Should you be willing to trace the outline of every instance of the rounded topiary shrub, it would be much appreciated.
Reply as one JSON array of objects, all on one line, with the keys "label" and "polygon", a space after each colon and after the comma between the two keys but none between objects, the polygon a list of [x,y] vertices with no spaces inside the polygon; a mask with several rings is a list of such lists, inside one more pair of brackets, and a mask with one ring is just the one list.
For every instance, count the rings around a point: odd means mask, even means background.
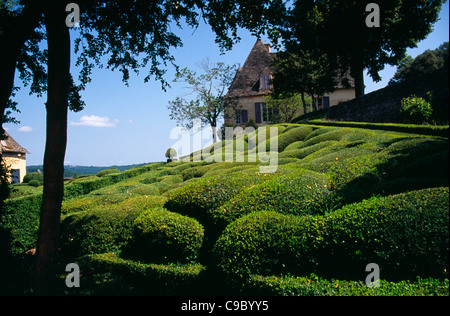
[{"label": "rounded topiary shrub", "polygon": [[[326,270],[329,275],[333,270],[341,271],[343,276],[347,275],[361,277],[368,274],[361,268],[371,262],[379,264],[383,279],[397,280],[402,278],[415,280],[416,276],[443,278],[449,269],[449,187],[418,190],[385,197],[373,197],[358,203],[348,205],[326,217],[327,228],[322,236],[324,240],[322,270]],[[359,275],[351,271],[360,271]]]},{"label": "rounded topiary shrub", "polygon": [[281,152],[288,146],[293,143],[297,141],[302,141],[313,131],[313,127],[311,126],[300,126],[302,127],[297,127],[290,129],[287,131],[278,136],[278,151]]},{"label": "rounded topiary shrub", "polygon": [[176,262],[188,262],[196,259],[203,242],[204,230],[202,225],[198,223],[195,219],[172,212],[162,208],[156,208],[151,210],[145,211],[138,216],[134,222],[135,228],[132,241],[124,255],[139,260],[143,260],[147,262],[159,263]]},{"label": "rounded topiary shrub", "polygon": [[71,213],[63,217],[61,223],[61,250],[64,255],[71,258],[76,258],[82,255],[109,252],[119,252],[128,243],[132,236],[134,228],[134,221],[141,211],[141,209],[127,209],[123,208],[117,209],[110,209],[106,207],[87,211]]},{"label": "rounded topiary shrub", "polygon": [[43,174],[42,174],[39,172],[33,172],[29,173],[26,173],[26,174],[23,179],[23,183],[29,183],[30,181],[37,180],[39,184],[43,184],[44,178]]},{"label": "rounded topiary shrub", "polygon": [[328,211],[333,207],[333,194],[328,190],[329,180],[324,176],[318,173],[306,170],[298,169],[294,169],[288,166],[289,168],[280,168],[280,172],[287,172],[260,184],[249,187],[220,207],[209,211],[213,217],[217,225],[222,228],[238,218],[255,211],[273,211],[285,214],[300,215],[314,214],[316,215],[323,214]]},{"label": "rounded topiary shrub", "polygon": [[270,274],[277,275],[282,273],[295,271],[297,267],[296,252],[302,250],[294,248],[301,231],[303,218],[298,216],[286,215],[270,211],[263,211],[259,212],[254,212],[240,218],[229,225],[217,241],[213,249],[214,255],[220,268],[233,279],[244,278],[251,274]]},{"label": "rounded topiary shrub", "polygon": [[28,185],[35,187],[37,187],[41,185],[41,183],[37,180],[30,180],[28,183]]},{"label": "rounded topiary shrub", "polygon": [[100,177],[110,174],[117,173],[121,172],[116,168],[110,168],[108,169],[102,170],[97,173],[97,176]]},{"label": "rounded topiary shrub", "polygon": [[385,197],[374,197],[365,201],[346,206],[339,210],[323,216],[294,216],[271,212],[255,212],[238,219],[227,227],[214,246],[214,253],[220,268],[233,277],[254,274],[273,275],[283,273],[298,275],[308,275],[312,273],[332,278],[364,280],[368,273],[364,270],[367,264],[374,263],[379,265],[384,280],[414,279],[418,276],[425,277],[445,278],[449,267],[449,188],[435,188],[416,191]]},{"label": "rounded topiary shrub", "polygon": [[206,211],[219,207],[247,187],[267,180],[275,174],[262,174],[257,171],[244,171],[237,173],[232,173],[218,174],[214,176],[203,178],[198,181],[178,189],[173,190],[168,196],[168,200],[164,207],[170,211],[175,212],[195,218],[207,229],[209,224],[211,224],[211,219],[210,214]]}]

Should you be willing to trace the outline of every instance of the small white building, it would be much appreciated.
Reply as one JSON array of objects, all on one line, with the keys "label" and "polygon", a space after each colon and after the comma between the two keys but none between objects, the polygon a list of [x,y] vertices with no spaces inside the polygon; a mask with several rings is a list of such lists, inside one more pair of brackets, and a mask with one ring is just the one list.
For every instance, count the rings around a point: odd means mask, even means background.
[{"label": "small white building", "polygon": [[1,140],[1,144],[0,149],[2,155],[2,159],[6,166],[10,172],[10,180],[12,184],[17,183],[21,183],[26,173],[26,156],[29,152],[21,146],[5,131],[6,139]]}]

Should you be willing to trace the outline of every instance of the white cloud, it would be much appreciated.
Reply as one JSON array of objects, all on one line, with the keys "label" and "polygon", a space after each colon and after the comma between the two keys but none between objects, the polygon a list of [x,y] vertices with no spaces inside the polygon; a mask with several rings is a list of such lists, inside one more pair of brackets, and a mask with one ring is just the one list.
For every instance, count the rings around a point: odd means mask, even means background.
[{"label": "white cloud", "polygon": [[71,127],[72,126],[81,126],[102,127],[115,127],[118,121],[117,119],[111,121],[108,117],[102,117],[94,115],[89,115],[91,116],[84,115],[76,122],[70,122]]},{"label": "white cloud", "polygon": [[26,126],[22,126],[16,130],[19,132],[31,132],[33,130],[31,126],[25,125]]}]

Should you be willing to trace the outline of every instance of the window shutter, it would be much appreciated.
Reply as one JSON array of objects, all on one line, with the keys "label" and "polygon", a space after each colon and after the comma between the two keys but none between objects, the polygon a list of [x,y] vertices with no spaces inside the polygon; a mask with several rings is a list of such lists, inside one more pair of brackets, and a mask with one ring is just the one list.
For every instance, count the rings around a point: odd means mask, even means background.
[{"label": "window shutter", "polygon": [[270,76],[268,75],[262,75],[260,78],[260,83],[261,89],[269,89],[270,85],[269,86],[270,80]]},{"label": "window shutter", "polygon": [[248,111],[246,110],[242,110],[241,116],[242,120],[242,123],[247,123],[248,119]]},{"label": "window shutter", "polygon": [[326,109],[330,107],[330,100],[329,96],[324,96],[323,99],[323,108]]},{"label": "window shutter", "polygon": [[267,110],[265,104],[266,103],[261,103],[262,107],[262,112],[261,110],[262,114],[261,112],[262,116],[262,121],[264,121],[262,122],[267,121]]},{"label": "window shutter", "polygon": [[257,123],[261,123],[261,108],[260,103],[255,103],[255,122]]}]

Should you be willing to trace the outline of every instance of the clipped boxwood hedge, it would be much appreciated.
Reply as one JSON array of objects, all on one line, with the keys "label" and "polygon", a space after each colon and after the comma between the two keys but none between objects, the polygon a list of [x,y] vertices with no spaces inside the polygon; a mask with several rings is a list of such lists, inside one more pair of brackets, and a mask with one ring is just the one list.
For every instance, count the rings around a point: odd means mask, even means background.
[{"label": "clipped boxwood hedge", "polygon": [[126,255],[138,260],[143,260],[147,262],[161,263],[174,262],[189,262],[195,260],[202,245],[204,233],[204,228],[195,219],[168,211],[162,208],[158,208],[142,212],[134,221],[135,228],[133,235],[133,239],[129,244],[126,251]]},{"label": "clipped boxwood hedge", "polygon": [[286,148],[286,150],[279,154],[279,158],[293,158],[302,159],[322,149],[333,145],[337,143],[337,141],[328,140],[330,141],[325,141],[309,146],[305,147],[304,148],[302,143],[297,146],[298,148],[293,147],[289,148],[290,147]]},{"label": "clipped boxwood hedge", "polygon": [[172,191],[168,196],[168,200],[164,207],[170,211],[175,212],[195,218],[208,230],[208,227],[211,223],[211,217],[206,211],[217,208],[248,187],[260,183],[269,179],[275,174],[262,174],[257,171],[244,171],[239,173],[221,174],[203,178],[191,184]]},{"label": "clipped boxwood hedge", "polygon": [[116,253],[105,253],[84,256],[78,262],[82,274],[81,279],[82,286],[78,289],[77,295],[81,289],[83,295],[177,295],[181,294],[188,295],[190,286],[206,268],[199,263],[179,264],[167,264],[143,263],[136,261],[120,258]]},{"label": "clipped boxwood hedge", "polygon": [[390,282],[381,279],[378,287],[369,287],[362,281],[334,280],[328,280],[312,275],[310,277],[278,276],[270,276],[252,275],[247,281],[245,285],[245,290],[253,295],[302,296],[449,296],[449,281],[430,278],[424,279],[419,277],[412,282],[408,281]]},{"label": "clipped boxwood hedge", "polygon": [[8,245],[3,245],[13,254],[17,254],[22,253],[30,249],[35,247],[38,233],[40,210],[42,202],[42,194],[35,194],[22,197],[10,199],[3,202],[2,208],[2,212],[0,215],[0,233],[3,237],[2,243],[8,243]]},{"label": "clipped boxwood hedge", "polygon": [[64,192],[64,198],[67,199],[87,194],[91,192],[122,181],[131,178],[138,176],[156,169],[162,166],[164,163],[155,163],[147,165],[133,168],[122,172],[106,174],[101,177],[90,177],[81,181],[74,180],[65,185]]},{"label": "clipped boxwood hedge", "polygon": [[61,223],[61,250],[64,255],[71,258],[76,258],[82,255],[109,252],[119,252],[132,239],[134,230],[134,221],[143,209],[133,209],[125,210],[121,209],[111,210],[106,208],[94,210],[72,213],[63,217]]},{"label": "clipped boxwood hedge", "polygon": [[313,127],[311,126],[301,126],[303,127],[298,127],[292,128],[278,136],[278,151],[280,152],[284,151],[286,147],[293,143],[297,141],[303,141],[312,131],[313,133]]},{"label": "clipped boxwood hedge", "polygon": [[292,216],[268,211],[252,213],[237,220],[228,226],[215,245],[214,250],[220,269],[234,277],[245,277],[251,274],[277,274],[290,273],[296,275],[307,275],[312,272],[326,276],[362,280],[365,276],[364,267],[369,263],[377,263],[380,267],[383,279],[389,280],[413,278],[417,276],[443,278],[449,267],[449,188],[435,188],[416,191],[385,197],[375,197],[356,204],[348,205],[337,211],[323,216]]},{"label": "clipped boxwood hedge", "polygon": [[357,122],[343,122],[339,121],[317,120],[310,120],[309,124],[321,125],[326,126],[350,127],[355,128],[363,128],[375,130],[387,130],[407,133],[411,133],[429,135],[446,137],[449,138],[449,126],[447,125],[442,126],[424,125],[403,124],[391,123],[379,123]]},{"label": "clipped boxwood hedge", "polygon": [[65,214],[83,211],[92,210],[101,206],[105,206],[104,207],[119,203],[126,200],[126,199],[130,198],[130,195],[126,193],[116,194],[91,194],[64,201],[63,201],[61,213]]},{"label": "clipped boxwood hedge", "polygon": [[291,168],[287,167],[280,170],[288,173],[280,175],[260,184],[248,188],[240,193],[220,207],[209,211],[218,226],[223,229],[227,225],[239,218],[251,212],[269,210],[286,214],[298,215],[315,214],[323,214],[333,206],[333,196],[328,189],[329,181],[325,176],[311,171]]}]

